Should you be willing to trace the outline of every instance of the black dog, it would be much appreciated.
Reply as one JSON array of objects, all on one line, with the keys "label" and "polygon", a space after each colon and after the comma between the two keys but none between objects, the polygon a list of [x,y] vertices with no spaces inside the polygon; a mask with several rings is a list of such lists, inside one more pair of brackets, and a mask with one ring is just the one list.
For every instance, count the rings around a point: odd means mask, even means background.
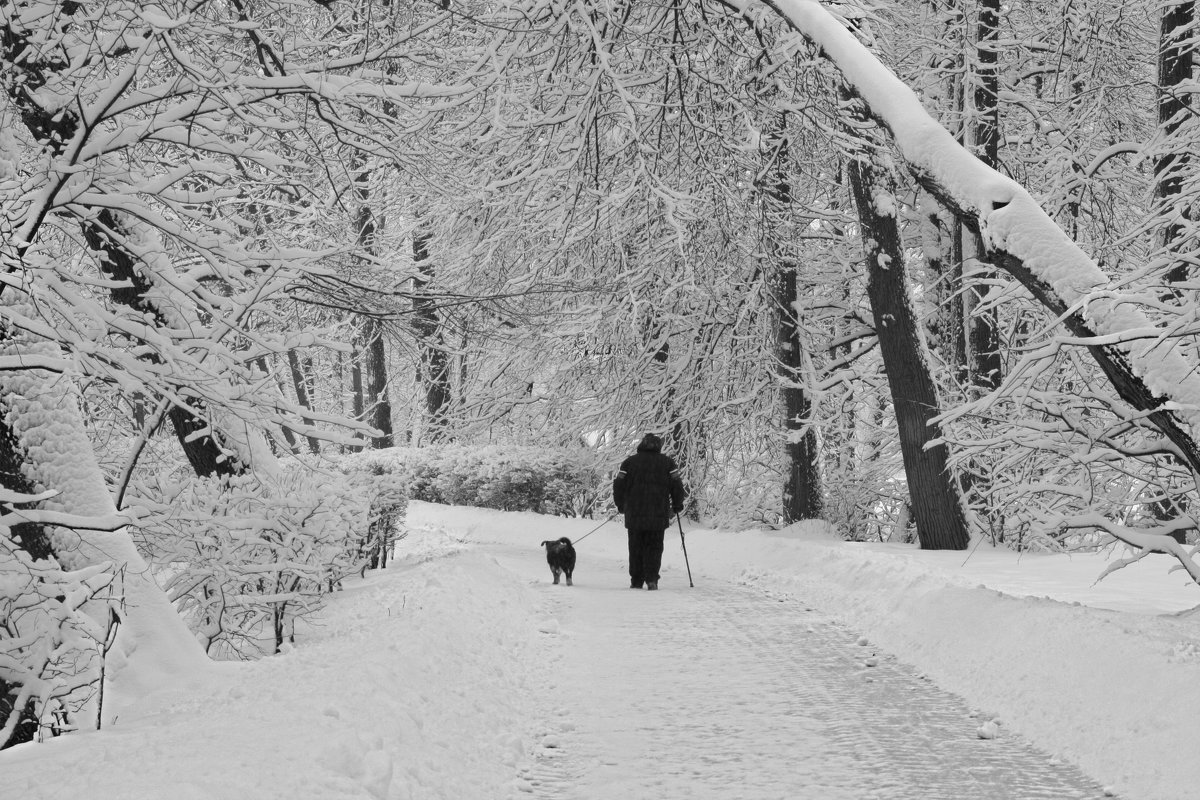
[{"label": "black dog", "polygon": [[543,541],[541,545],[546,547],[546,558],[553,575],[553,584],[559,584],[560,574],[565,574],[565,580],[567,587],[572,585],[572,576],[576,561],[576,552],[569,538],[563,537],[559,539]]}]

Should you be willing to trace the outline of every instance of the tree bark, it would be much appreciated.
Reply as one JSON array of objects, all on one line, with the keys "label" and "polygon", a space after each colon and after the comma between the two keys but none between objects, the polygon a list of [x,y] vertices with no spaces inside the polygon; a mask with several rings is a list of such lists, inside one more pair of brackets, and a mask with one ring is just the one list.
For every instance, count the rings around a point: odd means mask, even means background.
[{"label": "tree bark", "polygon": [[368,423],[381,434],[372,438],[372,448],[381,449],[392,447],[394,443],[392,420],[392,409],[388,393],[388,377],[382,327],[377,320],[369,317],[365,326],[368,335],[366,345],[366,400],[368,404]]},{"label": "tree bark", "polygon": [[[10,410],[0,406],[0,487],[24,494],[35,494],[35,488],[24,475],[21,466],[25,458],[15,433],[6,420]],[[50,558],[55,555],[48,532],[43,524],[32,522],[22,522],[11,526],[8,533],[13,542],[34,560]],[[32,700],[22,709],[16,726],[8,740],[0,740],[0,750],[35,739],[38,728],[38,720]],[[13,711],[21,684],[8,682],[0,677],[0,730],[4,727]]]},{"label": "tree bark", "polygon": [[[972,146],[978,158],[994,170],[999,166],[1000,131],[998,98],[999,90],[998,53],[1000,0],[979,0],[976,30],[976,75],[972,95]],[[994,307],[979,310],[980,298],[986,293],[996,273],[988,266],[986,249],[977,233],[971,233],[970,248],[976,264],[972,280],[965,284],[968,289],[963,296],[963,308],[968,330],[968,383],[982,392],[992,391],[1002,384],[1003,362],[1000,350],[998,310]]]},{"label": "tree bark", "polygon": [[927,326],[930,332],[931,346],[948,366],[955,381],[964,382],[966,373],[966,337],[964,327],[965,314],[962,298],[962,225],[929,194],[922,192],[920,199],[921,209],[925,222],[922,228],[922,249],[933,286],[930,295],[934,298],[935,310],[930,316]]},{"label": "tree bark", "polygon": [[858,212],[867,261],[869,299],[891,393],[911,503],[921,549],[965,549],[969,542],[969,532],[958,483],[948,463],[948,447],[940,440],[942,431],[935,419],[941,411],[918,320],[913,312],[907,281],[903,248],[895,214],[897,206],[890,190],[871,165],[853,160],[849,166],[850,181]]},{"label": "tree bark", "polygon": [[[350,359],[352,413],[356,421],[365,421],[366,409],[365,390],[363,376],[364,370],[363,366],[364,354],[361,328],[354,336],[354,345]],[[361,452],[361,447],[352,446],[352,452]]]},{"label": "tree bark", "polygon": [[[311,411],[312,407],[309,395],[307,377],[295,349],[291,348],[287,353],[289,368],[298,403],[303,407]],[[310,435],[306,436],[310,452],[314,455],[319,454],[320,450],[319,440]],[[304,417],[302,420],[306,426],[311,428],[314,424],[311,418]]]},{"label": "tree bark", "polygon": [[787,167],[790,160],[786,113],[779,113],[770,142],[771,173],[775,177],[764,193],[764,245],[770,259],[770,281],[772,292],[772,325],[775,337],[775,367],[780,386],[780,401],[783,418],[785,474],[782,490],[782,516],[786,523],[809,519],[819,519],[824,512],[819,443],[813,417],[813,405],[804,384],[806,356],[797,308],[799,264],[786,251],[780,229],[792,204],[792,188],[787,176]]},{"label": "tree bark", "polygon": [[[272,369],[265,355],[257,358],[256,363],[262,374],[273,376],[281,397],[286,397],[285,383],[278,370]],[[294,454],[298,453],[295,435],[290,427],[283,424],[280,429],[285,441],[289,453]],[[276,438],[272,435],[269,439],[274,452],[277,448]],[[274,361],[275,356],[271,357]]]},{"label": "tree bark", "polygon": [[[1189,169],[1191,159],[1189,150],[1173,140],[1191,110],[1191,90],[1183,85],[1191,81],[1193,70],[1193,38],[1196,34],[1194,2],[1176,2],[1165,5],[1161,17],[1158,56],[1158,122],[1160,131],[1172,145],[1170,149],[1156,156],[1154,163],[1155,195],[1162,213],[1166,213],[1169,206],[1182,192],[1184,176]],[[1167,213],[1169,221],[1161,228],[1160,245],[1169,251],[1183,238],[1184,225],[1175,219],[1175,214]],[[1184,262],[1172,266],[1164,276],[1168,285],[1187,281],[1189,270]],[[1190,208],[1180,214],[1186,219],[1191,219]]]},{"label": "tree bark", "polygon": [[424,293],[433,278],[433,267],[430,261],[429,245],[432,238],[429,234],[419,231],[413,234],[412,244],[414,265],[418,274],[414,279],[413,324],[417,334],[420,356],[420,381],[425,397],[425,417],[426,439],[432,443],[448,438],[448,415],[451,398],[450,366],[434,301]]},{"label": "tree bark", "polygon": [[781,395],[785,437],[785,474],[782,509],[785,522],[822,518],[823,498],[819,443],[814,423],[812,402],[804,386],[805,356],[796,306],[798,298],[796,264],[784,263],[773,277],[775,285],[775,316],[777,372],[781,381]]},{"label": "tree bark", "polygon": [[[382,326],[375,317],[366,316],[362,326],[364,350],[362,356],[365,367],[365,380],[361,385],[365,391],[366,421],[380,433],[372,439],[372,449],[381,449],[393,446],[393,436],[391,406],[388,396],[388,375],[386,355]],[[366,258],[373,260],[377,258],[379,252],[378,233],[379,224],[370,205],[370,171],[362,154],[356,153],[354,157],[354,166],[357,173],[355,180],[355,189],[361,204],[356,218],[357,242]]]},{"label": "tree bark", "polygon": [[[1168,144],[1168,148],[1156,156],[1154,163],[1155,184],[1154,191],[1159,213],[1168,220],[1161,227],[1158,243],[1163,250],[1174,255],[1186,247],[1185,222],[1192,221],[1193,213],[1190,204],[1178,210],[1172,208],[1183,192],[1183,180],[1192,167],[1190,149],[1178,140],[1180,128],[1191,112],[1191,89],[1185,85],[1192,80],[1194,64],[1195,4],[1189,1],[1165,5],[1161,15],[1157,66],[1158,110],[1159,131]],[[1188,511],[1187,497],[1181,496],[1168,496],[1149,505],[1154,518],[1165,521],[1175,519]],[[1164,281],[1170,289],[1167,293],[1168,299],[1182,296],[1180,284],[1188,280],[1191,271],[1186,261],[1177,261],[1164,273]],[[1187,531],[1174,531],[1171,535],[1181,544],[1186,544]]]}]

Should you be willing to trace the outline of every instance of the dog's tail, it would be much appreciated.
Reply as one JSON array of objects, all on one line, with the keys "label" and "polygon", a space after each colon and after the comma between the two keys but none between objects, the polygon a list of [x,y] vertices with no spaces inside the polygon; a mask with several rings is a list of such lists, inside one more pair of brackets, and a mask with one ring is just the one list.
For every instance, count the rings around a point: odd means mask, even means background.
[{"label": "dog's tail", "polygon": [[569,538],[564,536],[556,540],[560,543],[570,546],[572,543]]},{"label": "dog's tail", "polygon": [[545,540],[541,542],[541,546],[548,546],[548,545],[556,543],[556,542],[549,540]]}]

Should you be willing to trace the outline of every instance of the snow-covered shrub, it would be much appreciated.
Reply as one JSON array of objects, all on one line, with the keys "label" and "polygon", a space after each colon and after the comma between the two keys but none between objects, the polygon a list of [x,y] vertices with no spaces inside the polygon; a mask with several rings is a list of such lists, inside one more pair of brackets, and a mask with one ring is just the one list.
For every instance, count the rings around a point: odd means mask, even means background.
[{"label": "snow-covered shrub", "polygon": [[823,517],[835,526],[848,541],[884,541],[903,542],[910,541],[912,532],[908,530],[910,516],[907,510],[909,498],[904,472],[900,468],[898,452],[895,459],[884,458],[863,464],[860,469],[831,468],[826,476],[826,493]]},{"label": "snow-covered shrub", "polygon": [[368,464],[394,475],[407,486],[410,498],[423,501],[490,508],[511,511],[527,511],[564,516],[588,516],[603,509],[608,496],[604,467],[594,451],[578,449],[562,450],[537,447],[491,445],[480,447],[456,446],[421,448],[393,448],[364,452],[347,458],[345,470],[362,471]]},{"label": "snow-covered shrub", "polygon": [[206,478],[142,488],[137,502],[150,508],[138,534],[139,542],[164,575],[165,588],[211,656],[222,658],[252,658],[279,648],[293,635],[295,619],[320,609],[326,596],[342,578],[363,568],[370,522],[368,494],[338,475],[318,474],[297,467],[274,477],[249,475],[221,478]]},{"label": "snow-covered shrub", "polygon": [[1183,544],[1194,527],[1192,508],[1197,488],[1192,473],[1173,453],[1173,446],[1143,424],[1142,415],[1115,398],[1084,353],[1048,346],[1029,361],[1023,386],[958,408],[946,428],[955,466],[965,478],[968,499],[985,540],[1016,549],[1092,549],[1113,543],[1114,538],[1168,537]]},{"label": "snow-covered shrub", "polygon": [[[102,665],[111,625],[119,618],[111,592],[115,580],[109,564],[94,565],[74,571],[64,571],[53,558],[34,560],[12,540],[8,526],[0,526],[0,747],[40,738],[46,730],[56,733],[78,725],[72,719],[89,708],[94,709],[102,677]],[[103,614],[107,603],[110,613]]]},{"label": "snow-covered shrub", "polygon": [[367,530],[365,538],[360,546],[360,553],[365,560],[364,567],[375,568],[385,568],[389,555],[396,542],[405,536],[404,520],[407,513],[408,487],[403,475],[391,470],[389,461],[369,459],[370,450],[366,455],[352,456],[342,464],[346,474],[346,482],[365,503],[367,518]]}]

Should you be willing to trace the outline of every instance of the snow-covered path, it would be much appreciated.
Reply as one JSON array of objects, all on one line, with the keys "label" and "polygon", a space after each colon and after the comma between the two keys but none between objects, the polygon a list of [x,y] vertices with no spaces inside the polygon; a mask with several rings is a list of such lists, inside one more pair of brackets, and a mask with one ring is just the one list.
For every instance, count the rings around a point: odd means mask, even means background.
[{"label": "snow-covered path", "polygon": [[799,600],[720,580],[689,589],[684,574],[672,574],[657,593],[624,588],[624,563],[588,555],[584,542],[575,587],[549,585],[549,571],[526,551],[490,546],[502,566],[539,583],[548,616],[542,627],[555,670],[547,690],[553,702],[541,753],[523,771],[519,790],[533,797],[584,800],[741,800],[998,799],[1025,800],[1103,797],[1099,785],[1011,735],[985,741],[976,734],[983,721],[961,703]]},{"label": "snow-covered path", "polygon": [[[667,543],[661,592],[626,589],[623,530],[612,524],[582,543],[575,587],[551,586],[540,539],[587,534],[596,522],[413,503],[409,518],[414,530],[388,569],[349,581],[286,653],[254,662],[217,664],[151,696],[111,696],[118,718],[105,730],[0,751],[0,800],[232,800],[679,800],[871,800],[1016,800],[1100,798],[1107,792],[1071,765],[1079,764],[1129,800],[1192,800],[1200,769],[1176,744],[1194,739],[1200,714],[1200,630],[1194,617],[1169,614],[1196,604],[1194,587],[1165,587],[1155,564],[1091,587],[1103,560],[978,553],[965,563],[962,555],[848,544],[822,533],[689,533],[696,588],[689,588],[677,536]],[[992,713],[978,712],[887,654],[877,640]],[[975,733],[995,713],[1006,714],[997,739],[981,740]],[[1130,603],[1157,613],[1104,610]],[[1042,748],[1030,747],[1016,730],[1030,731]]]}]

